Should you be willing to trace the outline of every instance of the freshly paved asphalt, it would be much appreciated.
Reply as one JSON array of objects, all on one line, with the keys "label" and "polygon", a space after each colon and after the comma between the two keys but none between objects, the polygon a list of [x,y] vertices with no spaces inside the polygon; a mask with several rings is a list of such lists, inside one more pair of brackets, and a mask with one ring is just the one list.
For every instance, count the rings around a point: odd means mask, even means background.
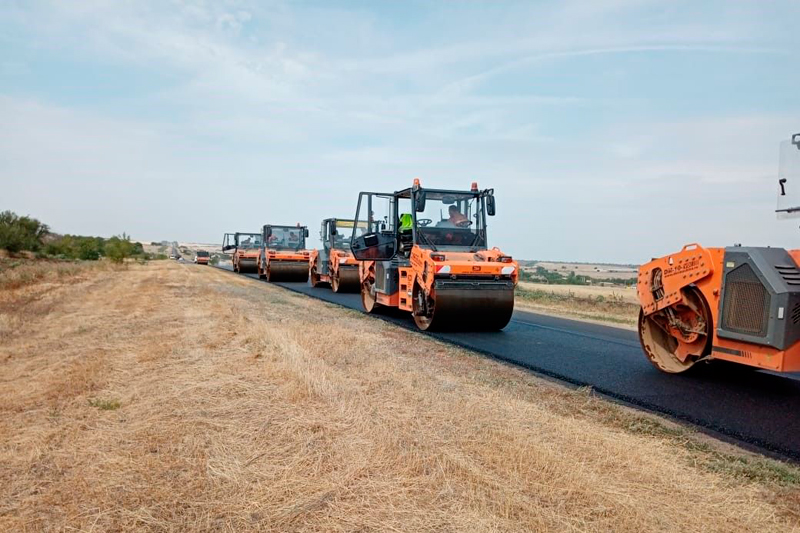
[{"label": "freshly paved asphalt", "polygon": [[[502,332],[484,333],[431,333],[434,337],[578,386],[591,386],[595,391],[618,400],[691,423],[731,441],[794,461],[800,461],[800,379],[794,375],[777,375],[723,362],[702,365],[687,374],[669,375],[659,372],[645,359],[635,331],[515,310],[511,323]],[[327,288],[313,288],[304,283],[276,283],[281,287],[353,309],[362,310],[359,294],[336,294]],[[407,328],[417,330],[409,314],[394,312],[377,316]]]}]

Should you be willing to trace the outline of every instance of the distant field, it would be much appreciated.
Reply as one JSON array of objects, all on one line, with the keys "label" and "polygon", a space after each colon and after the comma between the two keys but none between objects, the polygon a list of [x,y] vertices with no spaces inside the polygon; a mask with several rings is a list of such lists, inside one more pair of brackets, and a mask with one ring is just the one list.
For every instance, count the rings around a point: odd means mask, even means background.
[{"label": "distant field", "polygon": [[550,271],[559,273],[566,276],[569,272],[573,272],[577,275],[587,277],[591,279],[603,279],[612,278],[627,280],[635,280],[637,276],[637,271],[636,267],[621,265],[615,265],[598,263],[594,264],[585,264],[562,262],[538,261],[534,262],[526,262],[522,268],[531,272],[535,271],[536,266],[540,266]]},{"label": "distant field", "polygon": [[219,243],[214,244],[206,243],[200,243],[180,242],[178,247],[183,247],[188,248],[192,250],[203,250],[211,252],[217,251],[221,251],[221,244]]},{"label": "distant field", "polygon": [[627,288],[591,286],[549,284],[526,282],[520,282],[519,287],[526,290],[538,290],[560,295],[573,295],[580,298],[585,298],[590,297],[596,299],[599,295],[606,299],[618,300],[623,302],[632,303],[638,303],[637,295],[635,287]]}]

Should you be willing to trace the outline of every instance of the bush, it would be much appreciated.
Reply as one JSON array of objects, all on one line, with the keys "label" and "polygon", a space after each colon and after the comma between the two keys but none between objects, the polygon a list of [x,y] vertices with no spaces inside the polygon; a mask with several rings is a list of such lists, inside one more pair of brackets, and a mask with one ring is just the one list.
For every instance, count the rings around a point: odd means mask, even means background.
[{"label": "bush", "polygon": [[120,264],[133,255],[136,249],[129,236],[124,233],[120,236],[116,236],[106,241],[104,249],[105,254],[112,262]]},{"label": "bush", "polygon": [[77,258],[84,260],[98,260],[104,252],[104,239],[98,238],[84,237],[86,238],[79,238]]},{"label": "bush", "polygon": [[105,239],[98,237],[85,237],[79,236],[65,235],[53,238],[44,248],[44,252],[49,256],[60,257],[62,256],[70,259],[93,260],[97,260],[104,255],[104,251]]},{"label": "bush", "polygon": [[90,260],[94,261],[100,259],[100,253],[95,249],[82,247],[77,257],[82,260]]},{"label": "bush", "polygon": [[10,211],[5,211],[0,214],[0,247],[12,253],[23,251],[39,251],[42,246],[44,237],[49,231],[48,226],[33,218],[26,216],[21,217]]}]

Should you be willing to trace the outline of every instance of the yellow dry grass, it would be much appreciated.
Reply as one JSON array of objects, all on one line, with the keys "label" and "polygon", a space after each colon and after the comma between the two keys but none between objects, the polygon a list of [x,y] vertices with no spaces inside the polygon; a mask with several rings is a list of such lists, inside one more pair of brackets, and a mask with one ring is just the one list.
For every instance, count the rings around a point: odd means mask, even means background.
[{"label": "yellow dry grass", "polygon": [[0,257],[0,291],[12,291],[19,288],[41,282],[56,282],[101,267],[107,268],[108,264],[104,262],[79,262],[48,260],[36,260],[24,257],[16,258],[6,258]]},{"label": "yellow dry grass", "polygon": [[539,313],[564,317],[586,321],[603,323],[634,330],[640,309],[635,291],[623,294],[624,289],[609,289],[597,287],[588,287],[565,285],[554,285],[520,282],[516,290],[515,307]]},{"label": "yellow dry grass", "polygon": [[607,300],[617,301],[636,304],[639,302],[635,286],[630,288],[609,287],[578,285],[564,285],[528,282],[520,282],[519,287],[526,290],[533,290],[544,291],[559,295],[570,295],[580,298],[595,298],[602,297]]},{"label": "yellow dry grass", "polygon": [[23,315],[18,328],[7,333],[0,348],[0,530],[183,530],[361,531],[798,531],[798,470],[763,459],[727,455],[691,434],[578,391],[570,391],[521,371],[439,343],[384,322],[210,268],[159,262],[118,272],[100,271],[76,282],[52,287],[41,298],[43,313],[27,307],[2,312]]}]

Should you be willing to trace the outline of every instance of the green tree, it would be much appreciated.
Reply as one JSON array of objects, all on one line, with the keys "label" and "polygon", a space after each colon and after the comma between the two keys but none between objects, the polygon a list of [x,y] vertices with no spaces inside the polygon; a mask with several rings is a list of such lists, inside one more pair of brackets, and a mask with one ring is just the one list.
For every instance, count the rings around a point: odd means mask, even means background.
[{"label": "green tree", "polygon": [[44,253],[47,255],[61,257],[69,259],[94,260],[98,260],[104,253],[104,239],[99,237],[91,237],[67,235],[63,235],[54,238],[48,242],[44,248]]},{"label": "green tree", "polygon": [[43,246],[43,238],[49,233],[49,227],[36,219],[26,216],[19,216],[10,211],[5,211],[0,214],[0,247],[14,253],[25,250],[30,251],[38,251]]},{"label": "green tree", "polygon": [[104,255],[109,258],[112,262],[120,264],[133,255],[135,248],[134,243],[132,243],[129,236],[124,233],[120,236],[115,236],[107,240],[104,247]]},{"label": "green tree", "polygon": [[87,238],[79,240],[77,257],[82,260],[97,260],[100,258],[103,247],[103,242],[99,239]]}]

